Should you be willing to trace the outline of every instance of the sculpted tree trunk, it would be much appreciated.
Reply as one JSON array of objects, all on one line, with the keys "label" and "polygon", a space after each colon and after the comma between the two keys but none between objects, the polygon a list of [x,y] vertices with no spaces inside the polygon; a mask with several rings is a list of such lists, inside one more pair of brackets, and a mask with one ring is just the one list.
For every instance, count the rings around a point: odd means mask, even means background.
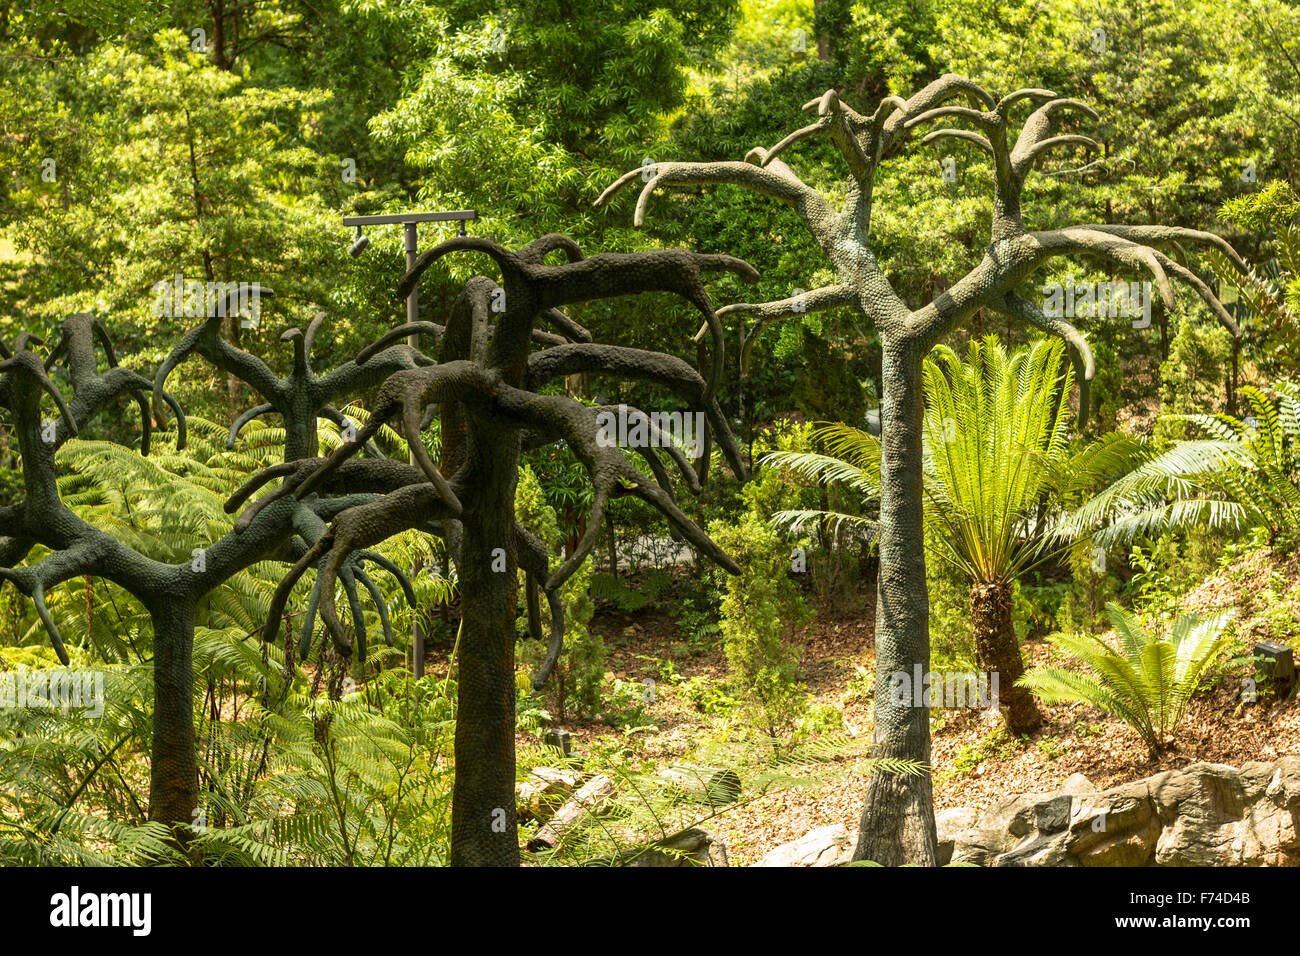
[{"label": "sculpted tree trunk", "polygon": [[198,781],[193,713],[193,675],[192,658],[195,607],[173,600],[162,600],[149,608],[154,629],[154,703],[150,790],[150,819],[166,823],[192,823],[192,815],[198,804]]},{"label": "sculpted tree trunk", "polygon": [[[229,301],[217,314],[186,334],[152,381],[118,365],[105,327],[87,313],[65,319],[59,341],[44,363],[30,350],[31,336],[21,334],[12,353],[0,343],[0,403],[14,411],[20,440],[25,500],[0,512],[0,576],[31,597],[58,657],[67,665],[69,658],[44,600],[48,590],[67,580],[100,575],[114,582],[142,602],[153,624],[154,703],[149,818],[175,827],[178,840],[185,841],[199,801],[193,706],[192,650],[197,609],[202,598],[241,569],[267,559],[292,560],[320,539],[328,518],[419,477],[415,467],[388,461],[351,462],[309,502],[277,502],[236,522],[231,531],[215,541],[194,539],[194,557],[176,565],[153,559],[83,521],[61,502],[56,480],[55,453],[95,416],[122,397],[136,401],[142,414],[141,454],[148,457],[151,441],[150,389],[157,407],[167,406],[176,414],[178,450],[186,445],[184,413],[163,386],[169,373],[192,351],[258,390],[266,402],[237,417],[227,444],[232,448],[242,426],[258,415],[277,410],[285,417],[287,462],[271,470],[278,475],[299,468],[298,459],[315,452],[317,415],[342,422],[333,397],[359,390],[398,370],[416,367],[413,350],[399,345],[374,358],[365,368],[349,362],[320,379],[310,370],[307,356],[324,316],[317,316],[305,334],[292,328],[281,337],[295,346],[293,372],[281,380],[260,360],[221,338],[221,316],[232,309]],[[368,559],[395,573],[410,597],[410,585],[398,569],[374,555],[356,555],[343,570],[343,584],[353,608],[355,632],[364,641],[365,628],[356,585],[373,586],[361,562]],[[63,361],[74,394],[67,401],[45,372]],[[57,421],[42,418],[41,395],[50,395],[61,415]],[[17,566],[37,543],[53,552],[33,564]],[[235,494],[226,508],[231,512],[258,486],[255,482]],[[109,368],[98,371],[99,349],[104,353]],[[304,634],[309,639],[315,615],[309,615]],[[337,487],[346,487],[348,495],[332,495]]]},{"label": "sculpted tree trunk", "polygon": [[[1073,326],[1033,302],[1032,275],[1056,257],[1088,256],[1122,269],[1150,273],[1166,306],[1173,303],[1170,275],[1191,286],[1235,337],[1238,327],[1202,280],[1160,249],[1180,243],[1214,245],[1244,272],[1246,264],[1223,239],[1205,232],[1165,226],[1094,224],[1037,232],[1027,230],[1021,218],[1020,197],[1025,178],[1047,152],[1059,146],[1098,146],[1084,135],[1050,135],[1061,113],[1074,112],[1097,119],[1092,108],[1042,89],[1017,90],[999,99],[965,77],[948,74],[909,97],[887,96],[869,116],[851,109],[833,89],[803,107],[818,117],[771,148],[752,148],[745,162],[661,163],[652,168],[635,206],[634,223],[641,226],[653,192],[662,187],[734,184],[786,204],[798,215],[838,274],[838,282],[786,300],[725,306],[717,315],[739,317],[746,350],[768,326],[812,311],[851,308],[874,324],[883,350],[880,579],[877,615],[877,667],[874,739],[877,757],[897,757],[928,764],[930,747],[927,709],[894,705],[887,694],[891,675],[930,667],[921,501],[921,360],[943,335],[984,308],[1065,338],[1080,369],[1081,411],[1087,408],[1086,386],[1093,374],[1093,358],[1085,340]],[[903,302],[878,264],[869,241],[874,183],[879,165],[917,126],[942,117],[964,125],[930,132],[921,144],[949,137],[977,147],[991,158],[994,170],[991,234],[983,258],[971,271],[915,310]],[[936,848],[930,778],[898,778],[878,769],[869,781],[855,858],[887,863],[935,864]],[[846,164],[850,177],[845,201],[839,207],[803,181],[779,156],[790,147],[813,136],[826,136]],[[647,172],[636,168],[618,179],[596,200],[599,207]],[[1024,104],[1039,104],[1026,118],[1013,145],[1008,141],[1012,112]]]},{"label": "sculpted tree trunk", "polygon": [[[911,674],[916,663],[929,672],[928,608],[923,541],[923,504],[921,454],[923,408],[920,372],[922,357],[915,348],[885,349],[883,362],[881,495],[879,541],[880,562],[876,625],[877,670],[874,697],[873,757],[911,760],[930,765],[928,711],[922,707],[901,705],[893,701],[889,677],[895,673]],[[876,773],[869,778],[855,858],[871,860],[884,865],[934,861],[937,856],[937,838],[932,809],[932,786],[929,774],[914,776]]]},{"label": "sculpted tree trunk", "polygon": [[476,866],[513,866],[519,864],[515,795],[515,622],[517,606],[517,550],[515,546],[514,502],[519,456],[519,437],[513,430],[483,422],[476,430],[471,466],[481,479],[464,501],[469,517],[463,520],[458,567],[464,626],[459,654],[455,752],[457,756],[452,809],[452,864]]},{"label": "sculpted tree trunk", "polygon": [[[460,646],[451,857],[452,865],[517,865],[520,859],[515,815],[514,754],[516,567],[525,571],[530,636],[543,641],[538,598],[544,593],[553,619],[548,649],[533,682],[540,690],[563,650],[564,616],[558,589],[582,566],[599,539],[610,497],[631,494],[658,509],[697,552],[734,574],[739,567],[679,508],[664,455],[696,493],[709,462],[701,458],[699,474],[681,449],[648,428],[647,440],[634,448],[654,477],[633,468],[601,412],[567,395],[541,393],[547,384],[584,374],[643,380],[663,387],[705,420],[732,468],[744,480],[743,458],[715,396],[723,359],[722,330],[703,285],[701,273],[726,269],[752,281],[758,273],[738,258],[673,250],[585,257],[572,239],[550,234],[516,252],[477,237],[457,237],[422,255],[397,290],[403,298],[431,264],[452,251],[477,251],[490,257],[501,270],[501,284],[482,276],[471,278],[453,304],[446,326],[417,321],[395,328],[357,355],[361,367],[389,343],[413,334],[435,338],[440,359],[418,356],[418,369],[393,373],[381,384],[369,422],[324,462],[310,461],[250,507],[245,515],[285,498],[309,502],[322,482],[339,480],[356,452],[387,421],[399,419],[422,474],[378,501],[341,513],[285,579],[275,596],[264,636],[274,637],[290,592],[305,570],[315,565],[321,617],[337,642],[344,636],[334,611],[334,577],[349,557],[401,530],[417,528],[444,538],[458,568],[464,618]],[[707,377],[673,355],[592,343],[590,333],[559,310],[566,304],[652,291],[672,292],[688,300],[702,313],[714,347]],[[521,451],[564,441],[585,468],[593,484],[592,506],[580,538],[558,568],[550,569],[544,545],[514,521],[514,494]],[[421,426],[435,409],[442,417],[440,464],[436,466],[422,443]],[[548,252],[563,251],[569,262],[553,266],[543,262]],[[641,410],[620,406],[623,415],[644,416]]]}]

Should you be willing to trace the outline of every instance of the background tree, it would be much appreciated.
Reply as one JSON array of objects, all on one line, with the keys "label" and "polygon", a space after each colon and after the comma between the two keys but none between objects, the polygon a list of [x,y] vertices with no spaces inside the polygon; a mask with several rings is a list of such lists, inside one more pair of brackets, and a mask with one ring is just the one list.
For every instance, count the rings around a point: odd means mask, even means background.
[{"label": "background tree", "polygon": [[[1016,0],[993,7],[981,0],[907,4],[870,0],[852,4],[839,59],[826,62],[772,41],[780,57],[773,69],[736,88],[707,76],[708,97],[674,123],[668,151],[656,160],[722,161],[741,157],[752,144],[782,139],[781,103],[802,102],[833,86],[853,103],[876,102],[891,90],[911,90],[948,71],[969,77],[989,90],[1041,86],[1094,105],[1106,120],[1089,133],[1103,146],[1097,154],[1028,179],[1021,195],[1027,220],[1044,229],[1087,221],[1157,222],[1205,230],[1219,230],[1254,261],[1262,238],[1216,218],[1224,197],[1251,197],[1270,177],[1297,182],[1295,122],[1300,80],[1287,55],[1300,13],[1293,2],[1145,2],[1104,9],[1078,0]],[[915,308],[980,259],[989,228],[991,169],[961,148],[900,154],[876,171],[876,192],[894,199],[872,211],[873,252],[901,297]],[[1090,438],[1137,417],[1144,422],[1186,390],[1188,402],[1212,400],[1229,411],[1232,339],[1216,327],[1194,334],[1210,315],[1193,299],[1169,311],[1157,303],[1150,328],[1138,329],[1103,318],[1080,318],[1075,325],[1090,338],[1097,369],[1090,393]],[[764,276],[755,295],[775,300],[834,281],[793,213],[734,191],[683,191],[658,210],[660,239],[689,248],[725,248],[755,264]],[[760,424],[785,410],[791,383],[808,374],[800,356],[803,328],[827,338],[861,377],[879,383],[879,345],[870,326],[857,331],[854,310],[836,309],[787,321],[758,341],[745,399]],[[831,144],[806,142],[800,155],[800,177],[828,195],[841,188],[838,162]],[[980,309],[955,333],[954,345],[996,331],[1010,346],[1023,342],[1025,331],[992,310]],[[1228,356],[1208,382],[1180,365],[1179,336],[1205,340],[1195,354]],[[1106,279],[1116,271],[1100,261],[1081,277],[1079,262],[1049,265],[1043,280]],[[789,37],[788,21],[768,17],[755,24],[743,19],[738,39],[760,29]],[[1252,381],[1257,342],[1241,340],[1241,382]],[[942,182],[935,165],[947,157],[955,161],[956,182]],[[810,8],[801,25],[813,34]],[[736,407],[730,390],[723,406]]]},{"label": "background tree", "polygon": [[[31,311],[54,322],[69,311],[85,309],[109,316],[109,330],[122,348],[155,364],[163,355],[150,353],[159,340],[169,341],[184,328],[183,311],[161,311],[152,287],[180,276],[201,281],[270,285],[310,306],[327,303],[323,264],[344,259],[340,246],[324,241],[331,218],[312,188],[323,177],[323,158],[293,142],[277,124],[299,122],[304,111],[320,105],[324,94],[240,88],[240,77],[212,69],[201,54],[190,52],[178,31],[160,34],[149,53],[134,53],[115,46],[104,47],[88,58],[66,110],[76,135],[61,144],[30,142],[23,161],[38,164],[42,150],[55,161],[56,178],[48,184],[32,176],[34,186],[15,195],[15,240],[47,266],[28,275],[26,292],[40,305]],[[227,376],[224,417],[241,412],[244,398],[238,378]],[[259,333],[226,316],[224,338],[234,345]],[[209,405],[210,382],[180,395],[190,408],[201,394]]]}]

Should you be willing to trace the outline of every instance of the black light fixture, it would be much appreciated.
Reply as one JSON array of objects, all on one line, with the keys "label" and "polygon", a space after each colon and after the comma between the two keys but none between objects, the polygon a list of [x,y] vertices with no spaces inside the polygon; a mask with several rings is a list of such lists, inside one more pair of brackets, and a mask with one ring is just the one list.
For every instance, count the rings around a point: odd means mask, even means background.
[{"label": "black light fixture", "polygon": [[349,255],[355,258],[359,256],[369,244],[370,240],[364,235],[360,226],[356,226],[356,238],[348,250]]},{"label": "black light fixture", "polygon": [[559,749],[566,758],[572,756],[571,749],[572,744],[570,732],[563,730],[550,730],[545,732],[544,737],[544,741],[545,745]]},{"label": "black light fixture", "polygon": [[[349,250],[349,254],[357,258],[370,242],[362,231],[363,226],[397,224],[403,224],[405,232],[405,242],[406,264],[408,271],[414,266],[418,249],[418,223],[458,221],[458,236],[466,235],[465,222],[479,218],[476,210],[458,210],[446,212],[425,212],[402,214],[345,217],[342,221],[344,226],[356,227],[356,236]],[[407,322],[417,321],[418,298],[417,289],[413,287],[407,299]]]},{"label": "black light fixture", "polygon": [[1293,649],[1285,645],[1268,641],[1263,641],[1256,644],[1253,650],[1256,661],[1256,678],[1259,683],[1267,682],[1272,696],[1279,700],[1287,700],[1296,684],[1296,674]]}]

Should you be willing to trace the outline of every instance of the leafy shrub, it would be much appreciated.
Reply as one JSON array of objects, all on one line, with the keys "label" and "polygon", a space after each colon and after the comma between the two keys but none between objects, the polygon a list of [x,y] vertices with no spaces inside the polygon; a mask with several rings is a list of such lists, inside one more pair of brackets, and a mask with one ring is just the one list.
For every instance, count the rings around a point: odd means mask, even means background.
[{"label": "leafy shrub", "polygon": [[726,692],[725,688],[703,675],[698,675],[680,683],[677,688],[677,693],[680,698],[693,706],[695,710],[708,716],[726,716],[739,708],[740,702]]},{"label": "leafy shrub", "polygon": [[1055,626],[1062,605],[1072,585],[1073,581],[1044,580],[1039,572],[1032,572],[1035,583],[1021,583],[1017,589],[1017,603],[1013,616],[1020,641],[1041,637],[1059,628]]},{"label": "leafy shrub", "polygon": [[872,671],[862,666],[855,666],[854,671],[854,677],[848,681],[845,691],[841,698],[842,702],[846,704],[858,701],[870,701],[874,696],[874,685],[875,677]]},{"label": "leafy shrub", "polygon": [[516,729],[522,732],[535,735],[540,733],[544,726],[551,721],[552,715],[545,708],[542,700],[530,694],[531,686],[531,678],[524,674],[520,674],[521,683],[526,683],[528,688],[522,688],[516,702]]},{"label": "leafy shrub", "polygon": [[1017,746],[1016,740],[1004,724],[998,723],[985,737],[973,744],[963,745],[954,757],[951,766],[939,775],[942,780],[960,776],[970,776],[983,761],[1003,759],[1011,756],[1015,753]]},{"label": "leafy shrub", "polygon": [[651,692],[647,684],[615,678],[605,703],[605,709],[602,717],[605,722],[628,733],[639,731],[654,731],[658,729],[647,711],[648,706],[652,701]]},{"label": "leafy shrub", "polygon": [[1055,630],[1071,633],[1078,629],[1089,630],[1105,629],[1105,609],[1108,602],[1118,599],[1121,591],[1121,581],[1106,553],[1086,546],[1078,546],[1067,552],[1067,565],[1070,575],[1070,588],[1063,595],[1058,608]]},{"label": "leafy shrub", "polygon": [[844,729],[844,720],[840,709],[828,704],[812,704],[805,708],[804,713],[796,720],[795,735],[803,739],[814,739],[840,732]]},{"label": "leafy shrub", "polygon": [[850,594],[859,589],[861,560],[873,546],[874,512],[879,469],[879,455],[861,457],[847,446],[830,452],[845,461],[813,451],[819,445],[834,445],[834,437],[857,431],[849,425],[812,426],[783,423],[766,434],[760,447],[772,450],[762,457],[752,483],[744,489],[744,498],[756,512],[768,518],[787,535],[787,544],[805,547],[810,583],[820,605],[835,613]]},{"label": "leafy shrub", "polygon": [[679,598],[676,603],[678,628],[680,633],[684,634],[692,648],[702,651],[713,645],[717,636],[721,634],[721,627],[718,620],[720,608],[715,594],[687,594]]},{"label": "leafy shrub", "polygon": [[593,598],[610,602],[620,614],[632,614],[660,600],[673,584],[672,577],[660,571],[653,569],[633,584],[628,576],[618,577],[608,574],[594,574],[591,579],[590,592]]},{"label": "leafy shrub", "polygon": [[805,693],[797,678],[798,651],[787,642],[793,630],[806,624],[811,616],[794,583],[789,579],[789,555],[775,530],[752,511],[735,523],[715,522],[708,531],[715,541],[741,565],[741,575],[727,579],[721,621],[725,650],[735,693],[742,701],[742,712],[752,725],[774,740],[790,735],[803,711]]},{"label": "leafy shrub", "polygon": [[1300,622],[1297,618],[1290,601],[1290,597],[1300,590],[1300,583],[1288,584],[1282,574],[1275,572],[1271,575],[1269,584],[1260,595],[1266,605],[1263,616],[1267,623],[1270,635],[1273,640],[1291,642],[1300,636]]},{"label": "leafy shrub", "polygon": [[[937,556],[936,550],[927,550],[927,563],[929,599],[928,615],[932,657],[938,664],[973,660],[975,656],[974,634],[971,622],[969,584],[963,583],[954,568],[948,563],[931,559]],[[932,539],[932,534],[926,534],[932,549],[940,547]]]},{"label": "leafy shrub", "polygon": [[1232,354],[1232,340],[1230,334],[1218,324],[1207,324],[1184,316],[1170,344],[1168,357],[1160,366],[1162,385],[1162,406],[1166,411],[1175,413],[1194,412],[1209,407],[1223,394],[1223,370],[1229,367]]}]

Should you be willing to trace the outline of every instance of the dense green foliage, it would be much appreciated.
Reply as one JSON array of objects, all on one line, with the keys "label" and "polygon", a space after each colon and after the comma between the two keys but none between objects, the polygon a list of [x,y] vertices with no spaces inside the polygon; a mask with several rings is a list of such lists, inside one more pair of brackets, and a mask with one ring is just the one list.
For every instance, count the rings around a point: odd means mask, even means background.
[{"label": "dense green foliage", "polygon": [[1245,532],[1257,527],[1265,530],[1272,541],[1300,527],[1300,488],[1296,454],[1300,443],[1300,396],[1294,383],[1279,384],[1275,400],[1250,385],[1241,390],[1250,413],[1239,420],[1228,413],[1168,415],[1164,421],[1186,425],[1207,437],[1175,442],[1167,449],[1150,455],[1131,471],[1108,486],[1070,518],[1078,531],[1105,524],[1093,537],[1100,543],[1134,539],[1172,529],[1207,528],[1212,531]]},{"label": "dense green foliage", "polygon": [[791,735],[804,706],[804,690],[799,683],[797,653],[790,642],[791,631],[807,622],[807,610],[789,575],[795,562],[783,550],[779,536],[753,511],[743,514],[736,525],[718,523],[710,527],[711,536],[739,561],[743,573],[728,579],[721,609],[721,625],[725,652],[737,694],[754,724],[768,737],[774,740]]}]

